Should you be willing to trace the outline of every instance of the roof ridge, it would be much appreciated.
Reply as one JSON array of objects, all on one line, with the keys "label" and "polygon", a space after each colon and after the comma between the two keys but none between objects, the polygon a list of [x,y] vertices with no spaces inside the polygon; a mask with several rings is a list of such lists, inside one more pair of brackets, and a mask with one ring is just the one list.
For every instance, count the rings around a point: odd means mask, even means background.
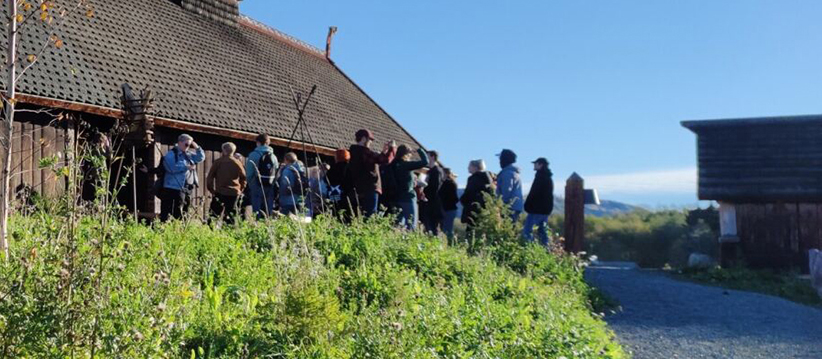
[{"label": "roof ridge", "polygon": [[252,18],[244,14],[240,14],[239,19],[247,24],[247,25],[255,27],[277,37],[313,54],[325,58],[325,52],[314,46],[298,38]]}]

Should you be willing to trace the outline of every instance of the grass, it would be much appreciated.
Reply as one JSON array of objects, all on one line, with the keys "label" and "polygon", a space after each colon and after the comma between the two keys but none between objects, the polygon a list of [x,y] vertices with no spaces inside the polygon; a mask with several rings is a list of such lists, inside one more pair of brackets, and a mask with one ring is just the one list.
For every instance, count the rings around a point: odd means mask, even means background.
[{"label": "grass", "polygon": [[822,299],[812,287],[809,280],[798,278],[796,272],[768,270],[757,270],[740,267],[726,268],[715,267],[706,269],[686,269],[673,274],[678,278],[700,283],[731,289],[755,292],[779,297],[810,306],[822,307]]},{"label": "grass", "polygon": [[306,225],[287,219],[217,229],[203,224],[178,222],[152,227],[95,215],[61,216],[39,212],[27,217],[14,216],[11,223],[12,256],[0,264],[0,357],[257,358],[560,358],[622,358],[625,354],[592,306],[603,300],[582,279],[583,264],[575,257],[551,253],[536,245],[523,245],[503,230],[483,232],[483,240],[461,248],[448,248],[437,238],[395,230],[388,219],[344,225],[327,218]]}]

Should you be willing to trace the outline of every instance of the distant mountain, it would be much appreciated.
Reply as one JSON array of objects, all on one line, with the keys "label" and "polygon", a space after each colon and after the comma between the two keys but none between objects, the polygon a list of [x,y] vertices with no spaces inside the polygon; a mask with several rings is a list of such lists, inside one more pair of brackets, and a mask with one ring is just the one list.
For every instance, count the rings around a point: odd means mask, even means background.
[{"label": "distant mountain", "polygon": [[[608,200],[601,200],[599,205],[585,205],[585,214],[597,217],[604,217],[627,213],[633,212],[639,210],[645,210],[644,208],[620,202]],[[564,198],[560,197],[555,197],[554,206],[554,213],[560,214],[564,213]]]},{"label": "distant mountain", "polygon": [[[599,205],[586,205],[585,211],[586,215],[598,217],[604,217],[628,213],[636,211],[647,211],[645,208],[611,200],[601,200]],[[562,197],[555,196],[553,214],[564,214],[564,198]],[[460,188],[457,193],[461,197],[463,193],[464,189]],[[460,214],[463,206],[459,205],[459,212]]]}]

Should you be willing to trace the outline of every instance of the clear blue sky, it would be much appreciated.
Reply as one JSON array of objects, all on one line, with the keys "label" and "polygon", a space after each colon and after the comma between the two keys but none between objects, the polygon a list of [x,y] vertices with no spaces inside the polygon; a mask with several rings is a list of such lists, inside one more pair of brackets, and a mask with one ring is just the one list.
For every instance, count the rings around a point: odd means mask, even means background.
[{"label": "clear blue sky", "polygon": [[819,113],[822,102],[822,1],[505,1],[292,1],[246,0],[241,3],[241,12],[323,49],[328,25],[339,26],[331,54],[334,61],[427,147],[440,150],[445,163],[457,170],[464,182],[467,161],[483,157],[494,171],[499,169],[495,153],[507,146],[518,153],[526,182],[533,177],[529,162],[540,155],[549,158],[558,185],[576,170],[605,198],[646,205],[678,205],[695,203],[695,136],[679,125],[680,120]]}]

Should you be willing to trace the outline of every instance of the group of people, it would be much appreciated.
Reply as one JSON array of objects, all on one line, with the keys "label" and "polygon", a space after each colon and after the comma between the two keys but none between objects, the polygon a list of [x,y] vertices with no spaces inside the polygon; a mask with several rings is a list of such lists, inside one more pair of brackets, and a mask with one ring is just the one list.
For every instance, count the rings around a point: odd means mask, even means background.
[{"label": "group of people", "polygon": [[[355,216],[369,217],[378,214],[383,207],[396,216],[398,226],[415,231],[421,223],[425,231],[434,235],[445,234],[451,243],[454,238],[454,224],[461,204],[463,209],[461,220],[471,233],[487,195],[497,195],[511,208],[512,220],[518,221],[522,213],[526,213],[523,237],[531,241],[536,227],[541,244],[548,244],[547,222],[553,208],[553,183],[548,161],[542,157],[533,162],[536,175],[528,196],[524,199],[520,169],[516,166],[517,156],[513,151],[507,149],[498,154],[502,170],[497,176],[488,171],[483,160],[471,161],[468,168],[470,174],[463,195],[458,195],[457,174],[440,164],[438,152],[386,142],[379,151],[372,150],[375,139],[369,129],[355,132],[355,143],[348,149],[337,149],[334,162],[330,167],[320,163],[309,171],[294,152],[285,153],[282,165],[270,145],[270,137],[264,134],[257,136],[255,149],[243,160],[233,143],[223,143],[221,157],[213,163],[206,178],[206,188],[213,196],[210,208],[212,216],[230,223],[241,214],[238,209],[249,203],[258,219],[278,214],[287,215],[331,213],[346,221]],[[196,168],[205,158],[204,150],[188,135],[179,135],[177,144],[163,156],[161,165],[154,170],[162,187],[156,192],[161,201],[161,221],[182,217],[188,209],[194,189],[199,185]]]}]

